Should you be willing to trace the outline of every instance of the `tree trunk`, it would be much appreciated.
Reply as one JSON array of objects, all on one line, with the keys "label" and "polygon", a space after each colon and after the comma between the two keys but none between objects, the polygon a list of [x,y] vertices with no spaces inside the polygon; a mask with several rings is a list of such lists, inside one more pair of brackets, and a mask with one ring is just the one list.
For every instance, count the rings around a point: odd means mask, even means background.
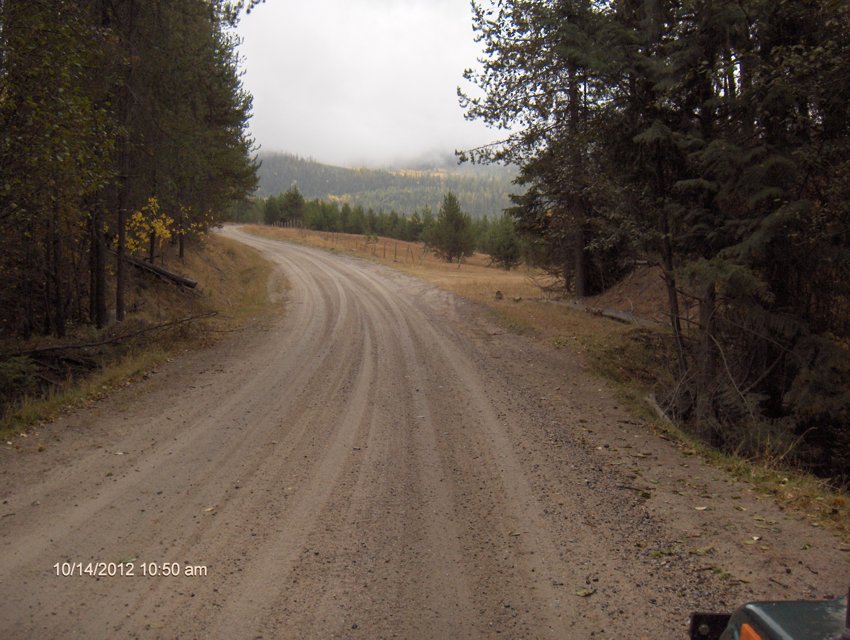
[{"label": "tree trunk", "polygon": [[102,230],[102,213],[98,202],[90,218],[90,302],[89,315],[91,320],[98,329],[102,328],[107,323],[106,296],[105,245]]},{"label": "tree trunk", "polygon": [[[127,184],[122,184],[120,188],[118,218],[117,222],[118,230],[118,240],[116,270],[116,320],[120,322],[125,319],[125,291],[126,277],[125,264],[126,242],[126,211],[128,200],[128,189]],[[127,183],[127,178],[122,176],[121,183]],[[122,160],[122,168],[126,168],[127,163]],[[126,155],[130,157],[123,151],[122,156]]]},{"label": "tree trunk", "polygon": [[44,286],[42,293],[42,334],[46,336],[51,334],[52,320],[52,277],[53,253],[52,232],[51,228],[52,224],[52,219],[48,217],[47,226],[43,240],[44,248],[45,263],[43,267],[39,269],[40,278],[43,282]]},{"label": "tree trunk", "polygon": [[50,233],[52,245],[52,257],[51,274],[53,298],[52,302],[53,310],[53,322],[55,335],[61,338],[65,336],[66,330],[66,324],[64,304],[64,293],[62,283],[62,242],[60,230],[60,224],[61,218],[59,201],[57,196],[50,226]]},{"label": "tree trunk", "polygon": [[35,329],[36,320],[35,318],[34,297],[35,293],[33,285],[33,280],[35,276],[35,261],[33,257],[33,253],[35,249],[34,242],[32,241],[35,237],[33,224],[30,221],[26,226],[27,234],[24,236],[31,241],[25,242],[24,272],[26,275],[23,279],[24,319],[24,325],[21,331],[22,335],[25,339],[29,339]]},{"label": "tree trunk", "polygon": [[581,104],[581,92],[580,87],[581,81],[576,64],[571,62],[569,68],[569,120],[571,167],[573,183],[573,201],[570,206],[572,210],[574,247],[573,248],[575,291],[576,298],[584,298],[587,294],[587,281],[585,255],[586,240],[584,227],[586,216],[586,208],[582,191],[585,183],[583,165],[583,155],[579,140],[580,128],[580,120],[582,115]]},{"label": "tree trunk", "polygon": [[670,315],[671,325],[676,343],[680,373],[684,372],[686,368],[678,297],[677,286],[674,270],[673,253],[668,221],[665,213],[661,211],[659,224],[662,236],[661,245],[661,255],[668,298],[668,307]]},{"label": "tree trunk", "polygon": [[130,131],[131,117],[131,101],[132,97],[131,86],[133,79],[134,29],[135,0],[128,0],[128,16],[126,34],[127,69],[125,76],[125,83],[122,89],[122,102],[120,124],[123,131],[120,150],[120,175],[118,205],[118,238],[116,276],[116,320],[122,322],[125,318],[125,303],[126,269],[125,261],[126,249],[126,221],[129,213],[130,197],[131,135]]},{"label": "tree trunk", "polygon": [[755,112],[754,108],[755,102],[752,95],[753,77],[757,63],[757,58],[753,53],[748,50],[741,53],[739,92],[741,111],[740,117],[742,138],[749,142],[755,131]]},{"label": "tree trunk", "polygon": [[574,259],[575,298],[584,298],[587,294],[587,280],[586,267],[585,246],[586,242],[584,229],[582,224],[579,221],[576,225],[575,234]]},{"label": "tree trunk", "polygon": [[716,304],[716,292],[714,283],[710,283],[704,290],[699,303],[700,355],[697,406],[697,420],[701,422],[712,419],[711,396],[711,391],[716,374],[716,351],[713,339],[714,319]]},{"label": "tree trunk", "polygon": [[644,0],[643,4],[644,12],[644,25],[646,41],[649,49],[657,44],[660,39],[663,19],[659,0]]},{"label": "tree trunk", "polygon": [[725,70],[725,77],[726,99],[727,103],[731,105],[736,101],[738,93],[737,80],[735,76],[735,68],[734,55],[731,44],[729,42],[729,34],[727,28],[727,40],[726,47],[723,53],[723,57]]},{"label": "tree trunk", "polygon": [[95,263],[94,267],[95,271],[94,276],[95,285],[94,292],[95,316],[95,323],[97,328],[103,328],[107,323],[108,319],[107,315],[106,292],[106,255],[105,240],[103,232],[101,228],[101,214],[99,210],[95,218],[94,249]]}]

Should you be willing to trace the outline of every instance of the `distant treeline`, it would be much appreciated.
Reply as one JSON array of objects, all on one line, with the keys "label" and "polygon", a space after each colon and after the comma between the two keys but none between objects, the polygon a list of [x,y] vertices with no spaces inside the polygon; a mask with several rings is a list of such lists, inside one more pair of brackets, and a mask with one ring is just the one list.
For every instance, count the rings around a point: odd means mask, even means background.
[{"label": "distant treeline", "polygon": [[448,167],[439,169],[394,171],[367,169],[351,169],[327,165],[288,154],[261,154],[257,195],[261,197],[280,194],[295,186],[305,198],[335,201],[378,211],[397,211],[412,212],[426,207],[438,209],[446,192],[450,191],[456,194],[462,208],[473,217],[498,215],[511,204],[508,194],[518,189],[511,184],[515,173],[503,167]]},{"label": "distant treeline", "polygon": [[[379,236],[412,242],[422,242],[431,247],[435,244],[434,230],[439,222],[439,213],[426,206],[408,215],[392,210],[388,212],[346,203],[316,199],[307,200],[295,186],[284,193],[262,199],[256,198],[241,203],[233,208],[229,217],[232,221],[296,226],[313,230]],[[516,264],[525,245],[516,233],[514,219],[504,215],[472,218],[465,212],[457,212],[466,219],[464,234],[470,235],[470,247],[489,254],[502,266],[512,266]]]}]

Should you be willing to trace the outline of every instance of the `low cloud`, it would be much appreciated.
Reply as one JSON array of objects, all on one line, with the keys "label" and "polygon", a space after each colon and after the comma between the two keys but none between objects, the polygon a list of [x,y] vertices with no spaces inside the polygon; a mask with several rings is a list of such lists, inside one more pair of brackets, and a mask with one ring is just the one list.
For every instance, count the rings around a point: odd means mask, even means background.
[{"label": "low cloud", "polygon": [[464,86],[463,69],[474,65],[481,51],[473,36],[468,0],[314,0],[306,4],[282,0],[269,0],[243,19],[238,31],[244,42],[240,49],[245,61],[245,86],[254,96],[253,134],[265,151],[285,151],[339,165],[387,165],[486,143],[498,138],[500,133],[465,119],[457,101],[456,86]]}]

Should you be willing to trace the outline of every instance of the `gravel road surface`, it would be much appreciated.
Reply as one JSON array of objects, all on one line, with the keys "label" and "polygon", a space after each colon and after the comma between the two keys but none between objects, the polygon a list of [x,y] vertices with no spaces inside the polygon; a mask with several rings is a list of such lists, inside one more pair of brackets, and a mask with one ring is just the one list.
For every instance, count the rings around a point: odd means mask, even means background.
[{"label": "gravel road surface", "polygon": [[727,478],[629,415],[610,390],[587,373],[579,354],[507,332],[478,308],[431,286],[366,261],[258,238],[229,227],[222,233],[253,246],[277,264],[290,284],[282,316],[236,334],[210,349],[185,355],[91,407],[3,443],[0,452],[0,638],[559,638],[685,638],[689,611],[728,608],[750,598],[820,597],[843,591],[850,577],[849,549],[815,522],[789,516],[745,484]]}]

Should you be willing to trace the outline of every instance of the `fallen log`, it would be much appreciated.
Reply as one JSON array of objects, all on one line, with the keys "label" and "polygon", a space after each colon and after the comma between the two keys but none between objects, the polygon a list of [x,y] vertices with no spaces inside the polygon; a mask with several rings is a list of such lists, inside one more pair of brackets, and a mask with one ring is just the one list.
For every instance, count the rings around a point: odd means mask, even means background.
[{"label": "fallen log", "polygon": [[[196,287],[198,283],[190,278],[170,271],[164,268],[142,260],[131,255],[125,254],[124,258],[126,262],[139,269],[153,274],[177,285],[192,289]],[[110,248],[109,250],[112,254],[117,256],[117,251]]]},{"label": "fallen log", "polygon": [[141,270],[151,272],[157,276],[181,286],[193,289],[197,286],[197,282],[187,277],[175,273],[156,265],[144,261],[129,255],[125,255],[125,260],[130,264]]},{"label": "fallen log", "polygon": [[601,316],[621,323],[647,326],[660,324],[656,321],[647,319],[636,316],[631,313],[613,309],[595,307],[591,307],[579,301],[571,301],[549,300],[541,299],[540,301],[545,303],[566,306],[576,310],[585,312],[591,315]]},{"label": "fallen log", "polygon": [[193,322],[197,320],[214,317],[218,315],[218,311],[212,311],[207,313],[198,315],[191,316],[147,327],[137,331],[93,342],[78,344],[56,345],[23,351],[0,354],[0,360],[20,356],[33,356],[50,352],[91,348],[119,342],[161,329]]}]

